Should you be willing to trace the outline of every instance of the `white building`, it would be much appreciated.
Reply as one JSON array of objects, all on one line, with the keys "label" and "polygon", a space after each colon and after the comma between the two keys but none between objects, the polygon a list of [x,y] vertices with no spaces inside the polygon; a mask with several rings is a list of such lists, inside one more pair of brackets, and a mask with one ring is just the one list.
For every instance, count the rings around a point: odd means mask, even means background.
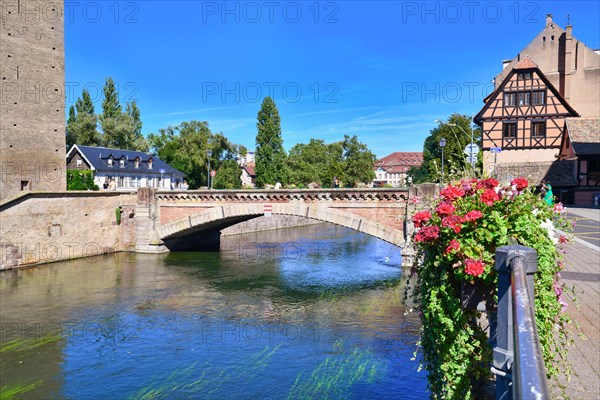
[{"label": "white building", "polygon": [[66,155],[67,170],[93,170],[95,184],[102,189],[109,184],[113,179],[118,190],[129,190],[141,187],[149,187],[167,189],[177,189],[182,188],[184,174],[158,158],[138,151],[123,150],[101,147],[74,145]]}]

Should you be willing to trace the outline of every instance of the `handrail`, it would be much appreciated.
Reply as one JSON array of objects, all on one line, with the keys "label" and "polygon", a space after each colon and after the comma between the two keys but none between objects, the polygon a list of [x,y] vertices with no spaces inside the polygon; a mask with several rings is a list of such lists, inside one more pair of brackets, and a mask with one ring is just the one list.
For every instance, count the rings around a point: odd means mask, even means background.
[{"label": "handrail", "polygon": [[550,397],[542,353],[535,322],[534,303],[534,284],[533,277],[537,269],[537,254],[535,250],[524,246],[514,245],[501,247],[496,250],[496,260],[495,267],[498,272],[498,307],[495,333],[495,342],[492,371],[496,376],[496,399],[500,400],[521,399],[549,399]]},{"label": "handrail", "polygon": [[533,303],[533,297],[528,292],[526,267],[521,257],[515,257],[511,263],[511,288],[513,301],[514,357],[512,379],[513,377],[513,399],[550,399],[546,374],[539,338],[537,333]]}]

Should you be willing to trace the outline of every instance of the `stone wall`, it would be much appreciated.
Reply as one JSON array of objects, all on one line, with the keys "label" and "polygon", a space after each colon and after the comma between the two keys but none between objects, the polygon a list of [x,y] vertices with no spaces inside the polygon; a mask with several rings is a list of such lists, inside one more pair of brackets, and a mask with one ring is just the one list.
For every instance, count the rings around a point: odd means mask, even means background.
[{"label": "stone wall", "polygon": [[65,115],[64,34],[63,1],[19,0],[3,0],[0,4],[0,86],[0,200],[15,197],[23,191],[54,191],[65,190],[66,183],[65,166]]},{"label": "stone wall", "polygon": [[[134,218],[137,199],[136,194],[113,192],[58,192],[56,193],[30,193],[12,201],[0,204],[0,270],[32,265],[42,263],[115,252],[125,250],[134,250],[136,241]],[[121,205],[122,209],[121,224],[117,226],[115,210]]]},{"label": "stone wall", "polygon": [[310,225],[320,223],[322,222],[302,217],[283,215],[273,215],[269,217],[260,217],[234,225],[221,231],[221,235],[224,236],[240,234],[253,232],[264,231]]}]

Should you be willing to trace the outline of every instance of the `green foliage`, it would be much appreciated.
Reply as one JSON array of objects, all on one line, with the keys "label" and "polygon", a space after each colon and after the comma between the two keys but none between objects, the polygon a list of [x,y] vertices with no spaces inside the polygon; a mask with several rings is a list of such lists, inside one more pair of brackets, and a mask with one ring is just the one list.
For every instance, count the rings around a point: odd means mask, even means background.
[{"label": "green foliage", "polygon": [[[466,282],[485,284],[497,288],[497,274],[494,267],[495,248],[514,242],[532,248],[538,252],[538,271],[535,276],[535,317],[547,373],[549,377],[570,373],[570,367],[566,359],[567,345],[573,341],[567,328],[571,320],[563,309],[562,291],[564,287],[558,274],[562,268],[562,250],[556,246],[553,228],[556,224],[563,230],[568,230],[569,225],[564,216],[562,205],[552,209],[528,188],[526,180],[516,180],[501,188],[493,178],[483,180],[465,179],[445,188],[431,209],[414,213],[413,220],[417,229],[413,237],[418,254],[416,268],[417,280],[412,292],[421,314],[422,326],[421,344],[424,366],[427,370],[431,397],[437,399],[466,399],[479,398],[478,388],[484,385],[490,377],[491,351],[486,334],[477,322],[478,312],[462,309],[460,297],[461,283]],[[567,238],[561,237],[560,242],[565,242]]]},{"label": "green foliage", "polygon": [[[66,132],[66,141],[69,148],[74,144],[93,146],[103,146],[129,150],[136,150],[145,152],[149,151],[149,145],[142,133],[142,122],[140,118],[140,110],[135,101],[127,104],[124,113],[118,99],[118,93],[112,78],[107,78],[103,89],[104,97],[102,105],[103,111],[99,117],[95,114],[94,107],[89,92],[84,89],[81,97],[76,101],[75,106],[70,106]],[[103,133],[97,131],[98,119]]]},{"label": "green foliage", "polygon": [[235,160],[231,159],[228,159],[223,161],[214,178],[214,183],[213,185],[215,189],[237,189],[241,188],[242,184],[241,177],[241,168]]},{"label": "green foliage", "polygon": [[366,145],[358,141],[357,137],[345,135],[342,145],[343,153],[343,172],[341,176],[342,182],[347,186],[353,187],[360,183],[369,184],[376,176],[373,167],[376,160],[375,155],[370,151]]},{"label": "green foliage", "polygon": [[286,161],[286,155],[283,145],[283,141],[281,133],[280,118],[275,102],[270,97],[266,97],[263,102],[257,116],[257,126],[258,132],[256,138],[255,163],[256,181],[257,187],[263,187],[267,184],[274,184],[278,182],[284,184],[288,184],[288,171]]},{"label": "green foliage", "polygon": [[375,156],[364,143],[359,142],[356,136],[351,137],[345,136],[343,141],[329,144],[325,144],[323,140],[311,139],[308,144],[297,144],[290,151],[288,162],[290,173],[290,181],[300,186],[315,182],[324,187],[329,187],[337,176],[344,185],[352,187],[359,183],[369,183],[376,177],[373,168]]},{"label": "green foliage", "polygon": [[177,126],[160,129],[157,134],[152,133],[147,137],[154,153],[161,159],[184,173],[189,184],[192,189],[207,185],[208,167],[208,161],[207,150],[211,149],[210,165],[211,169],[218,170],[225,160],[232,160],[240,148],[231,142],[221,133],[212,133],[207,122],[193,121],[187,121]]},{"label": "green foliage", "polygon": [[120,225],[121,221],[121,216],[122,212],[120,207],[118,207],[115,209],[115,213],[116,221],[117,225]]},{"label": "green foliage", "polygon": [[75,144],[94,146],[101,145],[102,141],[101,135],[97,130],[97,119],[91,97],[88,91],[84,89],[82,92],[82,97],[77,99],[75,106],[71,106],[69,110],[69,117],[67,121],[67,136],[66,141],[69,148]]},{"label": "green foliage", "polygon": [[[445,182],[450,178],[455,177],[457,173],[471,169],[463,150],[471,141],[471,118],[467,116],[458,114],[452,114],[446,122],[441,123],[430,131],[430,135],[425,140],[423,150],[423,162],[419,168],[414,167],[407,173],[413,183],[434,182],[439,182],[442,174],[441,167],[442,150],[439,144],[441,138],[446,139],[446,145],[444,149],[444,170]],[[474,143],[479,144],[481,141],[481,132],[478,128],[473,131]],[[481,158],[478,163],[477,171],[481,169]]]},{"label": "green foliage", "polygon": [[100,189],[94,182],[94,178],[92,170],[67,170],[67,190],[92,190],[96,191]]},{"label": "green foliage", "polygon": [[330,186],[334,178],[342,175],[343,169],[343,150],[340,143],[325,144],[323,140],[311,139],[308,144],[296,144],[290,151],[288,159],[288,164],[290,172],[290,181],[297,185],[306,185],[312,182],[316,182],[321,186]]}]

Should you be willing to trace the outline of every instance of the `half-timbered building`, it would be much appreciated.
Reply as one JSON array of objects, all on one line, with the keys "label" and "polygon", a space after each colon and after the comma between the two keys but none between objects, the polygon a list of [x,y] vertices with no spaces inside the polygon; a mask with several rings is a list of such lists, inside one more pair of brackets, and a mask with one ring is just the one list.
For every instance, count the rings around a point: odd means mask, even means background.
[{"label": "half-timbered building", "polygon": [[482,145],[484,152],[484,166],[492,170],[495,164],[523,162],[553,162],[560,150],[566,117],[578,117],[579,115],[566,101],[533,61],[524,57],[511,71],[497,89],[484,100],[486,104],[474,119],[482,128]]},{"label": "half-timbered building", "polygon": [[[525,176],[535,185],[544,179],[550,182],[559,201],[590,206],[596,192],[600,196],[600,186],[595,186],[596,181],[589,179],[587,175],[589,169],[593,177],[596,164],[600,165],[600,155],[587,149],[600,147],[600,137],[597,131],[600,120],[600,51],[591,49],[574,37],[570,23],[564,30],[556,25],[549,13],[544,29],[514,58],[503,61],[503,69],[494,79],[494,91],[484,99],[484,106],[475,118],[475,122],[481,127],[484,171],[504,180],[519,175]],[[586,150],[582,150],[582,136],[587,140]],[[573,143],[572,152],[567,148]],[[585,118],[586,122],[576,122]]]}]

